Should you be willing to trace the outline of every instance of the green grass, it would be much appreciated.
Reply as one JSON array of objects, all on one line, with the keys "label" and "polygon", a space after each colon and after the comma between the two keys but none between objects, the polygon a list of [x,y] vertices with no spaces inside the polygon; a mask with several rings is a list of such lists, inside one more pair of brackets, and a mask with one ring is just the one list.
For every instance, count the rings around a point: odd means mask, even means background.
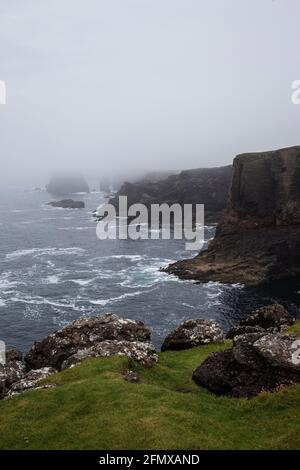
[{"label": "green grass", "polygon": [[288,329],[288,333],[296,336],[300,336],[300,321],[297,321]]},{"label": "green grass", "polygon": [[50,377],[46,382],[58,384],[56,388],[34,391],[0,402],[0,449],[7,449],[284,449],[300,449],[300,385],[287,387],[276,393],[264,393],[251,400],[216,397],[193,383],[191,379],[192,370],[210,353],[227,347],[229,343],[219,346],[205,346],[184,351],[160,353],[160,362],[149,371],[134,365],[141,378],[140,384],[125,383],[121,374],[128,366],[127,359],[118,357],[87,360],[79,366]]}]

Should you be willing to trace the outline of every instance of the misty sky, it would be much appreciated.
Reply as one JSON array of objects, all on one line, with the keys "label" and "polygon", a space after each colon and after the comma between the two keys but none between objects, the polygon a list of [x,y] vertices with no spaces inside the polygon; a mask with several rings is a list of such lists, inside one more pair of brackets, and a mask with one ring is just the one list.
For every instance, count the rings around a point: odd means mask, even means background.
[{"label": "misty sky", "polygon": [[48,173],[69,167],[99,174],[133,169],[178,169],[228,164],[236,154],[299,144],[300,107],[291,104],[291,82],[300,78],[300,0],[25,0],[0,0],[0,79],[7,83],[7,105],[0,105],[0,179],[32,174],[37,178],[47,178]]}]

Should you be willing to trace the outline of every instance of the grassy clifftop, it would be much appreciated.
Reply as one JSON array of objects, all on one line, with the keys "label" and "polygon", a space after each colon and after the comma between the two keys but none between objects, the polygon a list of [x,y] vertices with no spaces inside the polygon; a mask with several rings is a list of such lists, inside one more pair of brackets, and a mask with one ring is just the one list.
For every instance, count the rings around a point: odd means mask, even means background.
[{"label": "grassy clifftop", "polygon": [[52,376],[46,383],[56,383],[56,388],[34,391],[0,402],[0,449],[300,449],[300,385],[287,387],[273,394],[265,393],[251,400],[216,397],[193,383],[191,379],[192,370],[212,352],[223,349],[229,345],[205,346],[183,351],[161,353],[159,363],[151,369],[134,368],[140,374],[140,384],[125,382],[121,374],[128,368],[128,359],[119,357],[92,359],[74,368]]}]

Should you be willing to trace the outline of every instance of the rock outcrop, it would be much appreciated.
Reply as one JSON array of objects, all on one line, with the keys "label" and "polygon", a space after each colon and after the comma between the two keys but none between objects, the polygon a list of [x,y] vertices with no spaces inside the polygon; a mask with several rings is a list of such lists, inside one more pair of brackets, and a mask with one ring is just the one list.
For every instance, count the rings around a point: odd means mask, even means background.
[{"label": "rock outcrop", "polygon": [[82,201],[77,201],[70,199],[65,199],[58,201],[53,201],[46,204],[49,205],[53,207],[65,208],[72,209],[78,209],[83,208],[85,207],[85,203]]},{"label": "rock outcrop", "polygon": [[0,399],[6,395],[12,384],[20,380],[24,377],[26,372],[24,363],[22,361],[22,355],[17,349],[13,349],[6,352],[6,364],[0,364]]},{"label": "rock outcrop", "polygon": [[238,325],[232,328],[227,334],[227,339],[232,339],[238,336],[252,333],[268,331],[273,333],[278,332],[282,332],[294,323],[295,319],[290,315],[282,305],[278,304],[273,304],[261,308],[255,311]]},{"label": "rock outcrop", "polygon": [[55,174],[51,179],[48,185],[46,185],[46,189],[49,193],[58,195],[62,195],[76,193],[89,193],[89,187],[83,176],[79,174],[71,172],[67,174],[63,173],[59,174]]},{"label": "rock outcrop", "polygon": [[300,338],[276,333],[267,333],[263,331],[243,335],[235,337],[232,349],[216,353],[210,356],[194,370],[192,378],[197,384],[206,388],[217,395],[227,395],[233,397],[252,397],[263,391],[275,391],[281,386],[300,382]]},{"label": "rock outcrop", "polygon": [[166,268],[167,272],[177,275],[181,278],[192,279],[205,282],[210,281],[219,281],[227,283],[239,283],[253,285],[294,277],[300,275],[300,147],[293,147],[285,149],[261,153],[240,155],[235,158],[233,165],[233,176],[227,208],[217,229],[215,238],[209,245],[207,250],[202,252],[194,259],[180,261]]},{"label": "rock outcrop", "polygon": [[[6,352],[6,364],[0,364],[0,399],[13,396],[29,390],[54,387],[55,384],[40,385],[40,381],[61,370],[72,367],[85,359],[97,357],[125,356],[145,367],[152,367],[158,360],[158,355],[152,342],[150,330],[141,322],[123,318],[111,313],[91,317],[85,317],[77,320],[39,342],[35,342],[23,360],[22,353],[16,349],[11,349]],[[126,381],[139,382],[138,374],[133,371],[129,370],[123,375]]]},{"label": "rock outcrop", "polygon": [[196,319],[194,320],[187,320],[180,325],[165,338],[161,348],[162,351],[169,350],[175,350],[186,349],[211,343],[219,343],[224,341],[224,332],[216,322],[203,319]]},{"label": "rock outcrop", "polygon": [[21,380],[15,382],[11,385],[9,390],[6,396],[14,396],[29,390],[41,388],[49,388],[49,385],[44,387],[39,385],[40,381],[56,373],[57,371],[50,367],[46,367],[36,370],[32,370],[26,373]]},{"label": "rock outcrop", "polygon": [[171,205],[175,203],[184,204],[205,204],[205,215],[207,221],[215,222],[219,220],[222,213],[226,206],[227,198],[231,179],[232,169],[231,165],[217,168],[207,168],[183,171],[178,174],[171,175],[165,178],[150,180],[149,177],[135,183],[125,182],[117,194],[109,202],[117,208],[118,204],[119,196],[127,196],[129,205],[137,203],[142,203],[149,209],[152,204],[159,204],[166,203]]},{"label": "rock outcrop", "polygon": [[116,355],[121,356],[125,356],[140,363],[144,367],[150,367],[157,362],[158,358],[154,345],[150,342],[134,341],[128,341],[124,340],[120,341],[114,340],[104,340],[88,348],[80,349],[74,354],[69,357],[62,363],[61,368],[63,369],[71,367],[79,363],[85,359],[95,357],[107,357]]},{"label": "rock outcrop", "polygon": [[66,367],[73,365],[88,357],[119,355],[125,355],[138,361],[143,365],[151,365],[157,361],[158,357],[151,342],[151,335],[149,330],[142,322],[121,318],[115,314],[107,313],[108,314],[91,317],[83,317],[73,322],[62,329],[52,334],[43,340],[35,343],[25,357],[25,361],[27,370],[36,369],[49,366],[59,370]]}]

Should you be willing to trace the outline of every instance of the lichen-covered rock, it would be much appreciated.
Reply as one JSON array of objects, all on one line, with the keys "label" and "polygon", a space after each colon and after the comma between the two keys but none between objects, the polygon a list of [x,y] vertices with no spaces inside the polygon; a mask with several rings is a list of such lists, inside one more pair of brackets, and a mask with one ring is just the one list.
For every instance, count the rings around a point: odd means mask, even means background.
[{"label": "lichen-covered rock", "polygon": [[5,364],[0,364],[0,398],[3,398],[13,383],[14,383],[22,379],[25,375],[25,366],[23,362],[19,361],[10,361]]},{"label": "lichen-covered rock", "polygon": [[158,356],[152,343],[148,342],[132,341],[127,341],[105,340],[107,341],[102,341],[89,348],[79,350],[64,361],[61,367],[63,369],[71,367],[79,363],[85,359],[95,357],[107,357],[116,355],[125,356],[138,362],[145,367],[150,367],[158,361]]},{"label": "lichen-covered rock", "polygon": [[[104,314],[93,317],[83,317],[73,322],[62,329],[52,334],[43,340],[35,343],[25,357],[27,370],[34,369],[38,369],[46,366],[50,366],[59,370],[67,359],[78,353],[78,357],[86,354],[78,352],[91,348],[98,348],[98,344],[106,341],[151,343],[151,337],[150,330],[145,326],[143,322],[125,319],[111,313]],[[98,351],[104,350],[100,345]],[[150,348],[150,346],[145,346],[145,348]]]},{"label": "lichen-covered rock", "polygon": [[39,388],[39,382],[44,379],[57,372],[56,370],[50,367],[45,367],[43,368],[29,371],[22,379],[12,384],[6,396],[13,396],[28,390],[33,389]]},{"label": "lichen-covered rock", "polygon": [[280,386],[300,382],[300,339],[278,333],[254,333],[235,337],[233,348],[224,352],[216,353],[210,356],[193,371],[193,381],[218,395],[226,395],[234,397],[252,397],[263,391],[274,391]]},{"label": "lichen-covered rock", "polygon": [[186,349],[210,343],[219,343],[224,341],[224,332],[217,323],[209,320],[201,319],[197,319],[193,320],[187,320],[180,325],[166,337],[161,348],[162,351],[169,350],[175,350]]},{"label": "lichen-covered rock", "polygon": [[234,327],[228,332],[226,337],[229,339],[233,339],[235,336],[242,335],[250,333],[268,331],[273,333],[278,332],[284,331],[287,327],[293,324],[295,320],[286,310],[282,305],[278,304],[272,304],[256,310],[249,316],[238,325]]},{"label": "lichen-covered rock", "polygon": [[279,334],[271,334],[265,335],[257,339],[253,344],[253,349],[273,367],[278,367],[288,369],[296,370],[300,372],[300,338],[285,335],[277,333]]}]

